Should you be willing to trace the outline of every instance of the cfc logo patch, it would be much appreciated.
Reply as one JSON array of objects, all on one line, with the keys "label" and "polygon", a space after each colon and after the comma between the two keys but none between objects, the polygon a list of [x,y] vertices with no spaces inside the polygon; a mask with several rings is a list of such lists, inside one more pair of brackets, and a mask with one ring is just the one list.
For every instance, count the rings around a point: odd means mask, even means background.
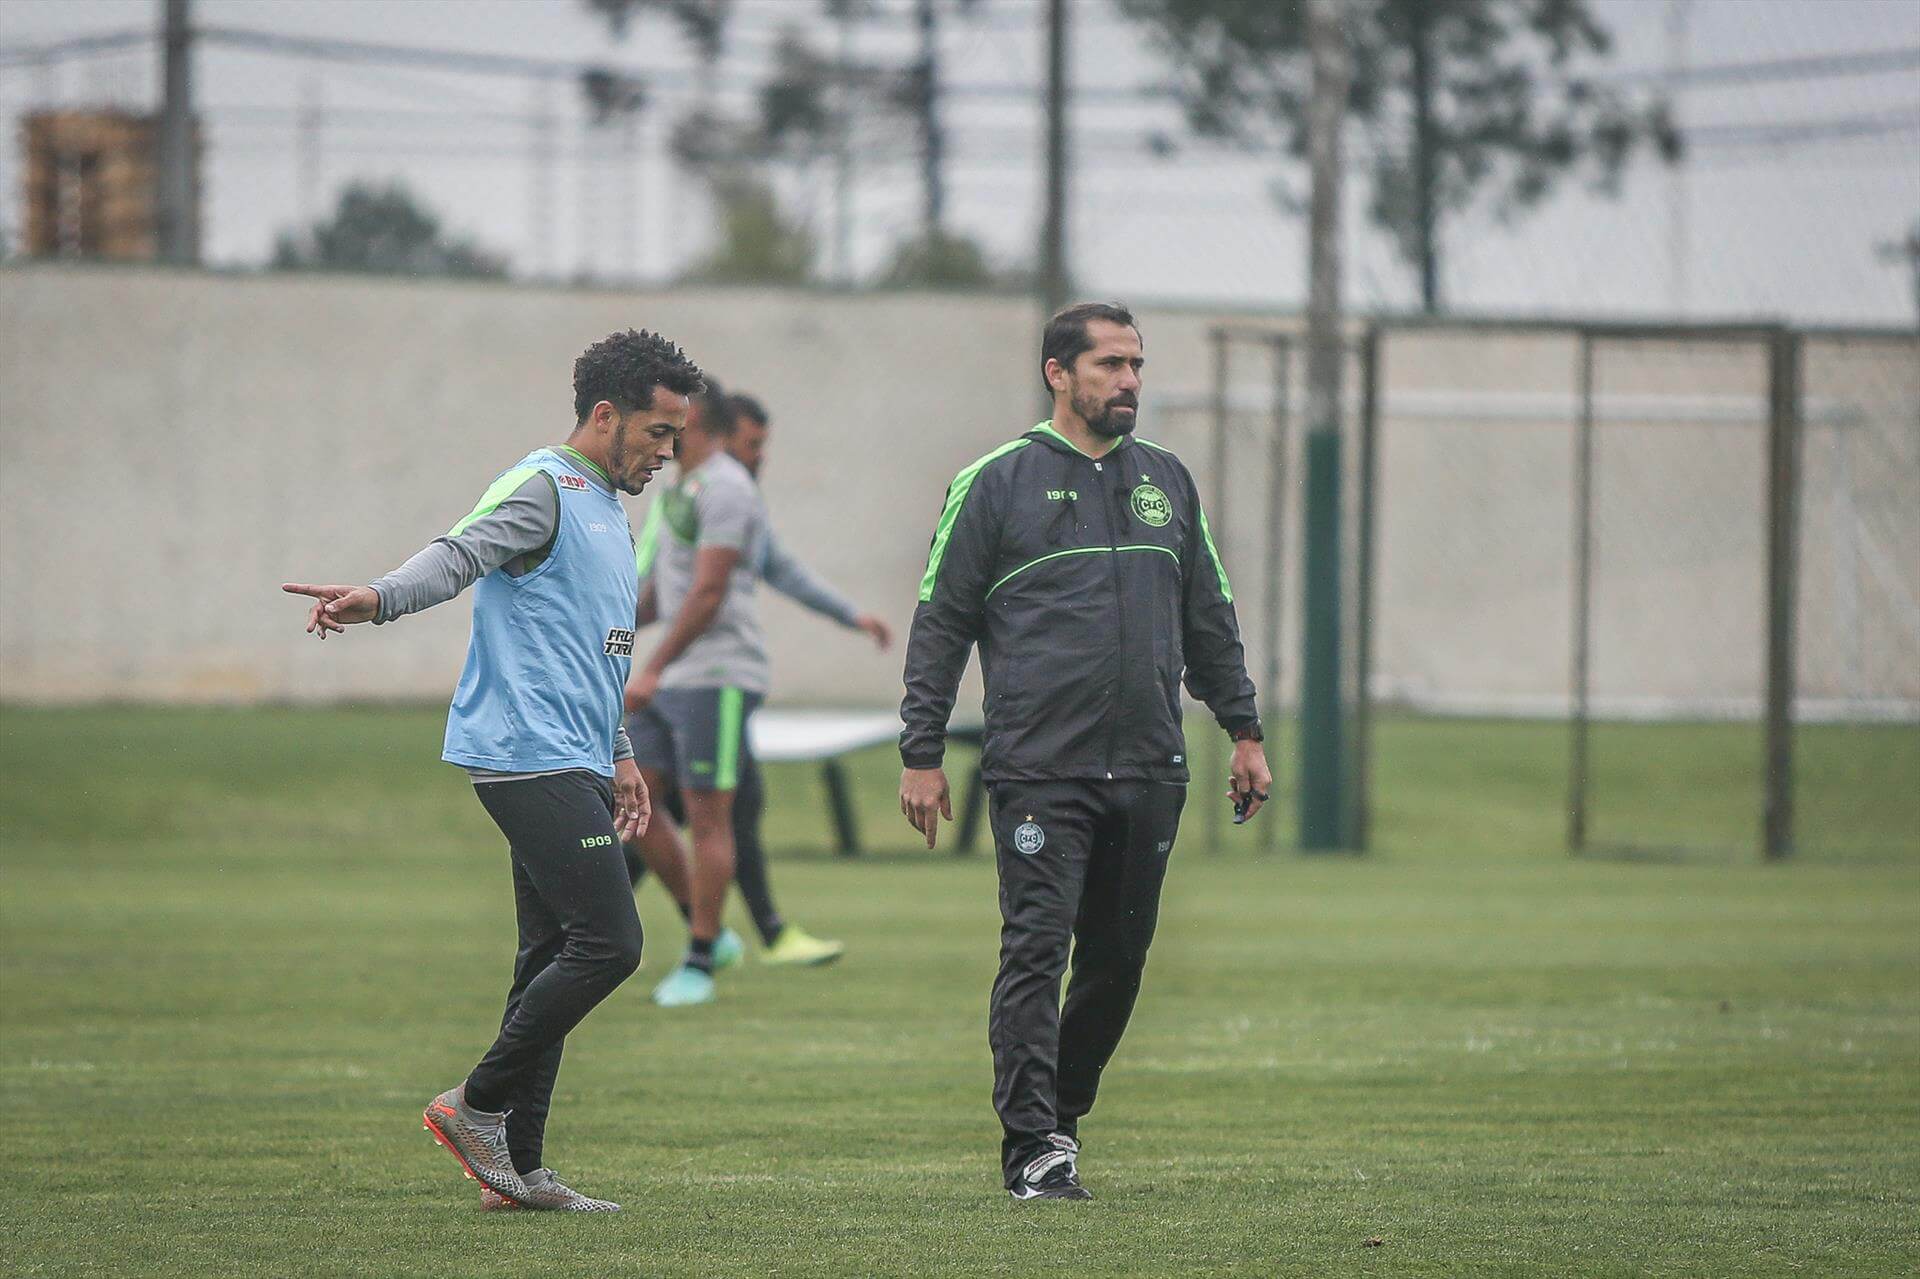
[{"label": "cfc logo patch", "polygon": [[604,654],[611,656],[631,656],[635,640],[635,630],[610,627],[604,645]]},{"label": "cfc logo patch", "polygon": [[1024,822],[1015,829],[1013,836],[1013,844],[1016,851],[1025,856],[1034,856],[1044,847],[1045,837],[1043,829],[1031,820]]},{"label": "cfc logo patch", "polygon": [[1149,483],[1143,483],[1133,491],[1131,499],[1134,514],[1144,523],[1155,528],[1167,526],[1172,517],[1171,505],[1168,498],[1160,488]]}]

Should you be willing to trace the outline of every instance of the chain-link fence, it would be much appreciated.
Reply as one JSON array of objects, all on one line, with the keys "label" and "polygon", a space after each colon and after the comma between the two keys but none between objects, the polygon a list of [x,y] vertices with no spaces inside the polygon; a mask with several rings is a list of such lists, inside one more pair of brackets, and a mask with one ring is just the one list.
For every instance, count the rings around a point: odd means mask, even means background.
[{"label": "chain-link fence", "polygon": [[[1560,720],[1559,761],[1527,773],[1540,810],[1563,810],[1569,848],[1608,855],[1746,855],[1757,848],[1824,856],[1920,849],[1920,358],[1915,334],[1481,322],[1384,324],[1357,335],[1345,376],[1342,673],[1350,713],[1343,743],[1352,842],[1367,843],[1372,805],[1403,807],[1372,766],[1372,721],[1382,716],[1390,735],[1431,717],[1487,721],[1489,734]],[[1223,553],[1232,565],[1250,664],[1280,734],[1299,685],[1304,340],[1296,326],[1216,329],[1209,392],[1158,405],[1155,429],[1195,465]],[[1280,780],[1286,803],[1268,838],[1291,828],[1292,775]]]},{"label": "chain-link fence", "polygon": [[1911,335],[1669,327],[1444,325],[1390,328],[1384,338],[1387,393],[1381,414],[1375,698],[1421,712],[1567,717],[1568,843],[1573,849],[1648,854],[1762,849],[1820,854],[1920,848],[1920,541],[1920,339]]}]

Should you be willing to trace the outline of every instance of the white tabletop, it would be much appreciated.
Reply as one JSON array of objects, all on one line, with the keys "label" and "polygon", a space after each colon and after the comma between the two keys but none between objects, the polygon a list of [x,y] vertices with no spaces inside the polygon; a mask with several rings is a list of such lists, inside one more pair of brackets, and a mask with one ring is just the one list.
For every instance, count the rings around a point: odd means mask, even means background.
[{"label": "white tabletop", "polygon": [[[903,726],[898,714],[892,711],[821,710],[771,708],[756,712],[750,721],[749,728],[753,752],[757,759],[769,762],[823,760],[860,749],[897,742]],[[956,722],[955,730],[966,727]]]}]

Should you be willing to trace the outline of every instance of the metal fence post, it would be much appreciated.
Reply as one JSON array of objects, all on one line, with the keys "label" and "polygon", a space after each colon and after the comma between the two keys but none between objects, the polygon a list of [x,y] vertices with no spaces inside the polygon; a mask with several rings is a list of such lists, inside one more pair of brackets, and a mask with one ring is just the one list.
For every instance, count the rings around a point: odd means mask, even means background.
[{"label": "metal fence post", "polygon": [[[1215,534],[1216,544],[1225,542],[1228,536],[1226,514],[1228,453],[1230,420],[1229,387],[1231,334],[1223,327],[1212,330],[1213,363],[1212,437],[1210,443],[1211,490],[1209,523]],[[1204,734],[1207,743],[1200,792],[1208,800],[1203,804],[1208,851],[1221,852],[1223,831],[1220,805],[1211,798],[1218,788],[1224,788],[1228,769],[1221,734],[1209,731]]]},{"label": "metal fence post", "polygon": [[1795,662],[1801,426],[1802,336],[1784,328],[1773,335],[1769,349],[1769,391],[1767,513],[1766,701],[1763,830],[1763,855],[1770,860],[1785,857],[1793,850],[1793,706],[1795,694]]},{"label": "metal fence post", "polygon": [[1354,664],[1355,699],[1350,747],[1349,829],[1345,843],[1355,852],[1364,852],[1369,848],[1371,819],[1370,789],[1372,726],[1370,687],[1374,610],[1374,569],[1378,449],[1380,324],[1372,323],[1365,330],[1359,347],[1361,387],[1358,521],[1356,557]]},{"label": "metal fence post", "polygon": [[1567,840],[1570,853],[1578,854],[1586,848],[1588,829],[1587,799],[1590,627],[1591,598],[1594,394],[1594,342],[1592,334],[1583,330],[1579,335],[1577,429],[1574,457],[1574,584],[1572,616],[1571,737],[1569,746],[1568,815]]},{"label": "metal fence post", "polygon": [[[1269,739],[1277,742],[1282,710],[1281,662],[1285,573],[1285,531],[1290,433],[1290,370],[1292,343],[1285,335],[1276,334],[1268,338],[1273,377],[1271,419],[1270,464],[1266,528],[1264,641],[1266,650],[1265,709],[1264,718]],[[1279,821],[1271,818],[1265,822],[1261,840],[1269,852],[1277,851],[1280,843]],[[1283,752],[1273,754],[1274,779],[1272,793],[1280,793]]]}]

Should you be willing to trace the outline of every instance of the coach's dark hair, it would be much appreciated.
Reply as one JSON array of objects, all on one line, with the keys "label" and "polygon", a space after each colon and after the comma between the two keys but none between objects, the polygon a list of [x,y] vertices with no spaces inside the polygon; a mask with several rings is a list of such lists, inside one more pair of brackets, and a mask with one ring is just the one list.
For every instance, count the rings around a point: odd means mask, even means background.
[{"label": "coach's dark hair", "polygon": [[573,373],[574,403],[577,422],[584,422],[597,402],[608,401],[626,413],[650,407],[657,386],[690,397],[700,392],[705,383],[702,372],[674,342],[652,332],[631,330],[613,334],[589,347],[575,362]]},{"label": "coach's dark hair", "polygon": [[1045,370],[1048,360],[1057,360],[1070,371],[1078,355],[1090,349],[1093,344],[1088,334],[1089,321],[1101,320],[1132,328],[1138,333],[1138,326],[1131,312],[1124,304],[1090,302],[1073,305],[1058,312],[1049,321],[1044,331],[1041,355],[1043,386],[1052,389],[1046,380]]},{"label": "coach's dark hair", "polygon": [[770,417],[764,406],[757,398],[745,393],[735,393],[730,398],[730,403],[736,418],[749,418],[762,425],[770,425]]}]

